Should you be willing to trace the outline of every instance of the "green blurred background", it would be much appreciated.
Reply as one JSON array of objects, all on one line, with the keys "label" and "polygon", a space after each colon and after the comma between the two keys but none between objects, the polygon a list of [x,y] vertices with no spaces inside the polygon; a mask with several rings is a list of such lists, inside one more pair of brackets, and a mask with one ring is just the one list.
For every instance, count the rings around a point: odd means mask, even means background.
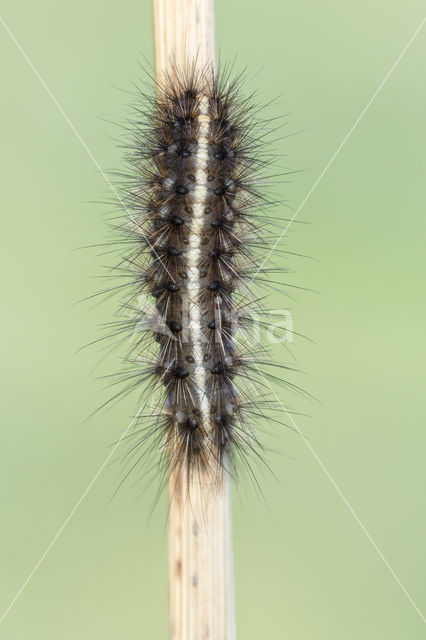
[{"label": "green blurred background", "polygon": [[[316,453],[422,612],[426,611],[425,566],[424,379],[425,339],[425,82],[426,28],[419,34],[301,211],[286,237],[283,247],[314,259],[291,258],[289,281],[319,293],[297,292],[294,300],[273,293],[271,306],[292,310],[295,329],[316,343],[297,338],[291,348],[301,373],[293,378],[321,402],[279,396],[310,417],[295,418]],[[79,347],[99,336],[98,324],[111,320],[116,300],[96,306],[73,303],[101,287],[105,261],[93,251],[73,251],[76,247],[104,240],[108,206],[96,202],[112,198],[102,176],[4,27],[0,28],[2,91],[1,137],[3,306],[1,491],[2,497],[0,614],[5,610],[92,479],[126,425],[132,402],[125,402],[83,424],[87,415],[107,397],[96,377],[116,369],[116,358],[108,358],[92,371],[102,355],[95,349],[73,354]],[[263,501],[247,486],[234,499],[237,623],[239,640],[424,639],[425,625],[300,435],[278,428],[270,464],[278,478],[262,478]],[[217,40],[222,58],[249,68],[248,91],[257,88],[261,102],[280,94],[271,115],[291,112],[284,134],[301,132],[277,144],[291,170],[304,170],[279,187],[279,195],[297,208],[424,17],[423,1],[268,1],[262,3],[216,0]],[[128,485],[109,503],[120,477],[120,463],[112,463],[104,470],[0,626],[0,637],[9,640],[167,638],[166,506],[164,496],[151,518],[152,487],[141,497],[139,488]],[[123,121],[133,82],[143,77],[139,62],[152,59],[151,10],[149,1],[2,2],[2,16],[103,170],[122,169],[122,155],[114,139],[118,130],[106,120]],[[284,347],[276,347],[277,358],[286,357]]]}]

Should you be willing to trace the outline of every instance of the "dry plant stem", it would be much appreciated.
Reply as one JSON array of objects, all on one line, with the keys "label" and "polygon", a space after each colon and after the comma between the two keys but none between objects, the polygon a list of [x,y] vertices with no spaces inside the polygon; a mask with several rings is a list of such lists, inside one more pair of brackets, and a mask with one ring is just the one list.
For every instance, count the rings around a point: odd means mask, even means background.
[{"label": "dry plant stem", "polygon": [[193,64],[195,60],[201,69],[209,63],[214,64],[215,52],[214,17],[214,0],[153,0],[155,64],[157,79],[161,81],[161,77],[165,71],[170,71],[170,64],[173,60],[181,68]]},{"label": "dry plant stem", "polygon": [[[170,600],[170,631],[172,640],[235,640],[231,522],[230,499],[230,480],[227,472],[197,471],[188,481],[184,464],[178,470],[171,472],[169,480],[169,578]],[[160,83],[166,73],[173,73],[175,69],[203,69],[209,64],[214,65],[214,25],[213,0],[153,0],[154,33],[156,76]],[[189,325],[190,330],[197,333],[197,319],[192,318]],[[196,211],[193,238],[195,252],[197,243]],[[194,283],[194,299],[189,307],[196,307],[197,287]],[[197,274],[195,269],[192,274],[195,283]],[[204,170],[200,161],[200,172]],[[212,470],[217,467],[213,461]]]},{"label": "dry plant stem", "polygon": [[230,502],[230,489],[229,476],[225,473],[219,489],[216,476],[208,473],[200,477],[195,476],[188,486],[186,477],[171,479],[170,486],[171,497],[169,527],[170,630],[172,640],[234,640],[235,634],[233,588],[232,544]]}]

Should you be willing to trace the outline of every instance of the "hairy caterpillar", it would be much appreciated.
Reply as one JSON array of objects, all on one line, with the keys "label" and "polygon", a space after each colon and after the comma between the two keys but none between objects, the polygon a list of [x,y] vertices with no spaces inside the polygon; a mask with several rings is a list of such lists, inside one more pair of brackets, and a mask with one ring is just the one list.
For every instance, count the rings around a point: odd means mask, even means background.
[{"label": "hairy caterpillar", "polygon": [[[187,72],[173,71],[173,75],[156,84],[156,98],[141,94],[136,110],[137,121],[132,128],[132,149],[127,158],[131,171],[126,183],[125,200],[128,216],[120,231],[121,241],[128,249],[119,266],[120,275],[131,279],[122,286],[131,286],[133,292],[122,300],[127,319],[113,323],[114,335],[133,330],[133,342],[129,356],[132,366],[117,377],[128,385],[116,396],[148,387],[148,396],[155,397],[156,407],[151,415],[142,412],[136,417],[143,425],[127,436],[133,440],[125,455],[139,462],[146,449],[158,451],[169,471],[185,472],[188,482],[194,473],[208,469],[218,473],[224,468],[231,471],[241,459],[251,474],[250,459],[261,460],[261,444],[254,428],[268,399],[270,375],[262,369],[270,357],[259,344],[254,343],[250,331],[253,313],[262,314],[260,302],[251,292],[250,283],[259,270],[256,253],[265,253],[268,245],[268,220],[263,211],[271,203],[260,189],[271,160],[264,148],[264,140],[269,132],[259,120],[253,99],[240,97],[241,78],[232,81],[227,70],[216,74],[209,65],[200,70],[194,67]],[[148,295],[154,302],[147,307],[145,300]]]}]

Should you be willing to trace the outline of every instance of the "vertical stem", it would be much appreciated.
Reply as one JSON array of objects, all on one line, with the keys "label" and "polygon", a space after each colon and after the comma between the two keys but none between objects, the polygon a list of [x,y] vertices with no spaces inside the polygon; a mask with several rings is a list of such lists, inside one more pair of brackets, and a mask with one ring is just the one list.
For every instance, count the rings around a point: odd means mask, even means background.
[{"label": "vertical stem", "polygon": [[235,640],[231,517],[230,508],[230,485],[229,476],[225,471],[218,483],[217,474],[206,472],[202,474],[196,473],[188,485],[187,478],[181,473],[180,477],[171,477],[169,483],[170,509],[169,528],[170,631],[172,640]]},{"label": "vertical stem", "polygon": [[170,63],[175,62],[181,68],[196,63],[202,69],[209,63],[214,64],[215,54],[214,15],[214,0],[153,0],[153,13],[155,64],[157,79],[160,80],[164,72],[170,69]]},{"label": "vertical stem", "polygon": [[[169,580],[170,602],[170,630],[171,640],[235,640],[230,492],[230,480],[226,470],[218,474],[208,470],[194,473],[189,481],[183,466],[178,465],[169,477]],[[213,0],[153,0],[155,63],[157,80],[161,80],[166,71],[170,74],[173,70],[198,67],[203,70],[207,64],[214,65],[214,25]]]}]

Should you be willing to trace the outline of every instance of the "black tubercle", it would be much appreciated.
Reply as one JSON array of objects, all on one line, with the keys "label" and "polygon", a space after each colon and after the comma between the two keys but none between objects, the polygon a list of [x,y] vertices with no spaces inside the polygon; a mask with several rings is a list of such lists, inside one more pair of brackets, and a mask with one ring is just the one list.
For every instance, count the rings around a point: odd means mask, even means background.
[{"label": "black tubercle", "polygon": [[180,184],[177,184],[175,188],[175,192],[179,195],[186,195],[188,192],[188,188]]}]

